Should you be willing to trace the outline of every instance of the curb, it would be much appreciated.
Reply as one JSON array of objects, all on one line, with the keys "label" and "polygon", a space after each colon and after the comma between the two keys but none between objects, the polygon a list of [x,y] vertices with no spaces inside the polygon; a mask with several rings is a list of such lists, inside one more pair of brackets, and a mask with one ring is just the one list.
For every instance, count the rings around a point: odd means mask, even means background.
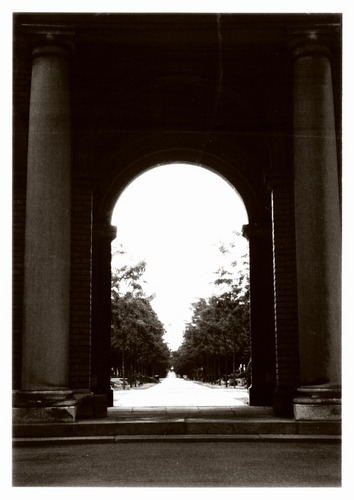
[{"label": "curb", "polygon": [[153,443],[159,442],[172,443],[192,443],[215,442],[247,442],[278,443],[326,443],[341,444],[341,437],[332,435],[310,435],[288,434],[276,434],[272,435],[266,434],[256,434],[252,435],[240,434],[234,435],[222,434],[196,435],[187,434],[183,435],[126,435],[104,436],[86,436],[48,437],[22,438],[13,438],[13,447],[43,446],[52,445],[65,445],[118,443],[140,443],[144,442]]}]

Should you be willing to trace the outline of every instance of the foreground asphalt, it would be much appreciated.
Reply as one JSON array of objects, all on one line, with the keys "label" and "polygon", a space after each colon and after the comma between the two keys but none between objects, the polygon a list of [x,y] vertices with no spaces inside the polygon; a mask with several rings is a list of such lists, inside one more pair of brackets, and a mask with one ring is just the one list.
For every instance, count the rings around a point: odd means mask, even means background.
[{"label": "foreground asphalt", "polygon": [[150,388],[115,392],[115,408],[110,409],[107,419],[78,422],[69,433],[63,434],[60,426],[28,430],[26,426],[18,430],[18,438],[14,440],[12,478],[13,491],[22,491],[21,487],[174,487],[341,487],[341,447],[339,435],[310,434],[309,429],[294,435],[294,421],[274,421],[267,408],[248,407],[246,390],[240,389],[210,388],[172,377]]},{"label": "foreground asphalt", "polygon": [[341,487],[341,451],[339,443],[303,443],[201,442],[190,443],[180,442],[150,442],[123,443],[40,446],[13,448],[13,487],[104,487],[108,486],[123,487]]}]

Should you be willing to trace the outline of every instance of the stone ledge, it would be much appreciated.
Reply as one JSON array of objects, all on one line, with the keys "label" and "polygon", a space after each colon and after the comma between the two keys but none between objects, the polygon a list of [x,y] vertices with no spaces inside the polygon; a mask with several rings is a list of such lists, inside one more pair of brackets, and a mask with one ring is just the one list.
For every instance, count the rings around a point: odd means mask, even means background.
[{"label": "stone ledge", "polygon": [[76,404],[72,406],[33,407],[13,408],[13,423],[18,424],[55,423],[59,422],[66,423],[71,423],[75,422],[77,409]]},{"label": "stone ledge", "polygon": [[114,436],[127,436],[131,437],[144,435],[146,439],[158,436],[170,436],[187,435],[191,436],[206,435],[227,435],[231,438],[237,436],[246,435],[250,437],[260,435],[272,437],[278,435],[287,436],[296,435],[305,437],[330,435],[340,438],[341,432],[341,421],[302,421],[274,419],[270,420],[248,419],[243,420],[237,419],[220,420],[208,419],[174,419],[164,420],[153,419],[149,420],[133,420],[121,422],[92,420],[84,422],[68,423],[59,423],[15,424],[13,428],[13,438],[77,438],[81,439]]},{"label": "stone ledge", "polygon": [[321,420],[326,421],[341,420],[341,404],[330,404],[332,403],[324,404],[308,404],[294,403],[294,413],[295,419],[299,421],[304,420],[310,421],[317,420]]},{"label": "stone ledge", "polygon": [[159,435],[143,435],[91,436],[73,436],[61,437],[15,438],[13,441],[13,447],[47,446],[58,445],[94,444],[117,443],[146,443],[165,442],[172,443],[181,442],[190,443],[213,442],[253,442],[276,443],[291,443],[295,442],[306,443],[328,443],[339,444],[341,440],[340,436],[324,435],[275,434],[257,434],[253,435],[247,434],[239,434],[235,435],[229,434],[193,434]]},{"label": "stone ledge", "polygon": [[299,387],[293,402],[294,416],[297,421],[304,421],[308,420],[317,421],[336,421],[341,420],[341,388],[339,385],[325,384],[320,385],[312,385]]}]

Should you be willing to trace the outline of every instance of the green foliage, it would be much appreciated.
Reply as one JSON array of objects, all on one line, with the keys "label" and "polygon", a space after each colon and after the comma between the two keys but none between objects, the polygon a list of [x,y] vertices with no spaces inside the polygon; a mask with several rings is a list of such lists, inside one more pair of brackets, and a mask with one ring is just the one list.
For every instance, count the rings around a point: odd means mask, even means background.
[{"label": "green foliage", "polygon": [[[143,261],[133,265],[124,265],[112,272],[111,301],[112,305],[111,342],[112,366],[114,373],[118,376],[128,379],[130,384],[135,384],[145,376],[162,375],[166,373],[169,365],[170,352],[163,338],[165,332],[164,327],[158,318],[150,303],[151,297],[147,297],[144,292],[142,278],[147,265]],[[118,253],[118,257],[126,254],[122,249]]]},{"label": "green foliage", "polygon": [[[249,294],[248,259],[246,254],[237,260],[229,260],[234,254],[235,242],[231,242],[228,246],[222,245],[219,250],[228,261],[216,273],[215,283],[219,292],[206,299],[202,298],[193,304],[193,315],[191,321],[186,327],[182,345],[173,355],[173,364],[176,372],[194,379],[200,379],[204,381],[214,381],[226,378],[231,373],[235,374],[240,364],[247,365],[250,359]],[[235,234],[236,240],[240,236]]]}]

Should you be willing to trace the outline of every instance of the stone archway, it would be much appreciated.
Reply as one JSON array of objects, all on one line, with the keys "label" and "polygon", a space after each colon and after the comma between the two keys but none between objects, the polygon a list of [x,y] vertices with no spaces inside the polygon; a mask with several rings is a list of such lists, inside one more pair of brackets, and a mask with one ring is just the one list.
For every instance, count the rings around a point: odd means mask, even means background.
[{"label": "stone archway", "polygon": [[[257,406],[272,406],[275,387],[275,349],[272,258],[272,236],[270,219],[270,212],[263,208],[256,192],[246,183],[235,166],[230,164],[214,155],[209,155],[207,166],[215,173],[219,174],[233,186],[239,194],[247,200],[245,206],[249,216],[249,224],[244,227],[244,236],[248,239],[250,247],[251,324],[251,330],[253,367],[252,386],[250,390],[250,404]],[[169,149],[166,138],[154,138],[153,144],[155,148],[157,141],[165,144],[164,148],[138,158],[130,165],[119,170],[107,192],[100,207],[96,234],[97,243],[93,247],[93,277],[100,285],[93,289],[93,335],[92,364],[98,392],[108,396],[108,404],[112,405],[113,394],[109,384],[109,374],[110,368],[105,360],[109,359],[110,327],[110,313],[107,305],[110,294],[110,247],[117,230],[110,225],[110,219],[117,197],[134,178],[155,164],[161,165],[167,162],[181,162],[181,158],[189,164],[194,165],[192,159],[200,156],[200,152],[192,148]],[[119,158],[112,154],[110,161],[119,163]],[[95,247],[98,251],[95,257]]]},{"label": "stone archway", "polygon": [[[109,389],[104,360],[109,343],[109,312],[110,242],[115,233],[109,222],[114,200],[132,178],[152,165],[176,161],[204,164],[228,180],[239,192],[249,212],[249,226],[245,232],[250,244],[252,304],[251,319],[254,365],[253,405],[273,402],[274,413],[292,415],[294,401],[297,418],[337,418],[340,410],[341,221],[340,204],[341,57],[341,15],[207,15],[179,14],[145,16],[17,13],[14,20],[14,111],[14,204],[14,312],[16,316],[14,350],[15,417],[21,421],[38,420],[71,421],[81,415],[98,415],[107,408]],[[301,384],[300,396],[294,400],[296,390]],[[270,354],[276,359],[267,369]],[[273,352],[265,354],[268,345]]]}]

